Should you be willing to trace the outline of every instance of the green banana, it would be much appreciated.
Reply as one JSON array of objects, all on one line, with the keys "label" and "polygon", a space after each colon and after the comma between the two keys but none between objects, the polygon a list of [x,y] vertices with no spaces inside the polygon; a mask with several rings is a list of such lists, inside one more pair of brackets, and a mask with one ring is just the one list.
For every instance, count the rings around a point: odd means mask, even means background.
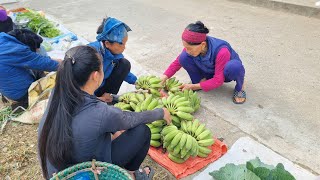
[{"label": "green banana", "polygon": [[198,141],[198,145],[201,146],[207,147],[208,146],[212,146],[210,145],[214,144],[214,140],[212,139],[205,139],[207,140],[202,140]]},{"label": "green banana", "polygon": [[130,102],[132,102],[136,104],[140,102],[136,97],[132,97],[131,99],[130,97]]},{"label": "green banana", "polygon": [[152,78],[148,81],[152,84],[159,84],[161,81],[161,79],[159,78]]},{"label": "green banana", "polygon": [[191,113],[195,111],[194,110],[192,107],[177,107],[177,110],[180,111],[187,113]]},{"label": "green banana", "polygon": [[172,140],[170,144],[171,147],[173,148],[178,145],[180,141],[182,136],[184,133],[181,131],[179,131],[179,132]]},{"label": "green banana", "polygon": [[161,127],[154,127],[150,129],[152,135],[153,134],[160,133],[162,129]]},{"label": "green banana", "polygon": [[135,111],[137,106],[135,103],[131,102],[130,103],[131,108]]},{"label": "green banana", "polygon": [[191,134],[192,126],[192,121],[187,121],[186,126],[187,124],[186,128],[187,126],[186,130],[187,128],[186,132],[190,134]]},{"label": "green banana", "polygon": [[192,133],[194,136],[195,134],[195,133],[200,124],[198,119],[195,119],[192,124],[191,134]]},{"label": "green banana", "polygon": [[173,122],[174,122],[180,125],[181,124],[180,120],[177,116],[171,115],[172,121]]},{"label": "green banana", "polygon": [[172,154],[176,156],[178,156],[180,152],[180,150],[181,150],[179,145],[178,145],[174,147],[173,150]]},{"label": "green banana", "polygon": [[181,112],[183,111],[178,111],[176,114],[177,116],[183,119],[191,121],[193,120],[193,116],[189,113]]},{"label": "green banana", "polygon": [[[182,120],[181,121],[181,130],[184,130],[182,131],[187,132],[187,125],[186,121]],[[188,122],[189,122],[189,121],[188,120]]]},{"label": "green banana", "polygon": [[180,102],[186,101],[188,100],[184,97],[181,97],[177,98],[174,102],[174,104],[176,104]]},{"label": "green banana", "polygon": [[181,138],[179,143],[180,149],[184,148],[187,140],[187,134],[185,133],[184,132]]},{"label": "green banana", "polygon": [[178,163],[180,164],[185,162],[185,160],[175,156],[170,153],[169,152],[168,156],[173,162]]},{"label": "green banana", "polygon": [[159,91],[155,89],[151,88],[149,89],[150,91],[150,93],[158,97],[162,96],[161,95]]},{"label": "green banana", "polygon": [[188,151],[185,147],[181,149],[180,153],[180,157],[183,158],[188,154],[189,150]]},{"label": "green banana", "polygon": [[158,147],[161,146],[161,142],[153,140],[151,140],[150,143],[150,145],[154,147]]},{"label": "green banana", "polygon": [[151,134],[151,140],[159,140],[161,137],[162,136],[158,133],[156,134]]},{"label": "green banana", "polygon": [[185,147],[187,151],[188,149],[188,151],[192,148],[193,142],[193,137],[189,135],[187,135],[187,139]]},{"label": "green banana", "polygon": [[150,129],[153,128],[154,128],[156,127],[151,124],[146,124]]},{"label": "green banana", "polygon": [[211,134],[210,130],[206,129],[206,130],[201,133],[201,134],[197,136],[197,140],[202,140],[210,134]]},{"label": "green banana", "polygon": [[167,141],[168,142],[172,140],[180,131],[178,130],[174,130],[169,133],[164,137],[164,141]]},{"label": "green banana", "polygon": [[136,94],[136,98],[140,101],[138,102],[141,102],[145,100],[145,98],[143,94]]},{"label": "green banana", "polygon": [[196,155],[197,157],[198,146],[199,148],[197,141],[196,142],[195,138],[193,138],[193,143],[191,151],[191,155],[195,157]]},{"label": "green banana", "polygon": [[162,136],[165,136],[171,132],[178,129],[177,128],[177,127],[173,125],[168,125],[170,126],[165,126],[167,127],[163,128],[162,133],[161,131]]},{"label": "green banana", "polygon": [[163,142],[163,148],[167,148],[170,144],[170,142]]},{"label": "green banana", "polygon": [[199,126],[195,132],[195,137],[198,137],[205,129],[205,124],[203,124],[199,125]]},{"label": "green banana", "polygon": [[199,152],[203,153],[204,154],[210,154],[212,151],[212,149],[206,147],[200,146],[199,147]]},{"label": "green banana", "polygon": [[190,102],[188,101],[183,101],[176,104],[177,107],[184,107],[189,106],[190,108]]},{"label": "green banana", "polygon": [[158,104],[158,100],[157,99],[153,99],[149,105],[147,106],[147,110],[153,110]]},{"label": "green banana", "polygon": [[162,99],[162,103],[165,107],[167,104],[167,98],[162,98],[161,101]]},{"label": "green banana", "polygon": [[164,120],[158,120],[151,123],[151,124],[157,127],[163,127],[166,123],[166,121]]},{"label": "green banana", "polygon": [[208,154],[201,153],[199,150],[198,155],[199,157],[204,158],[208,157]]}]

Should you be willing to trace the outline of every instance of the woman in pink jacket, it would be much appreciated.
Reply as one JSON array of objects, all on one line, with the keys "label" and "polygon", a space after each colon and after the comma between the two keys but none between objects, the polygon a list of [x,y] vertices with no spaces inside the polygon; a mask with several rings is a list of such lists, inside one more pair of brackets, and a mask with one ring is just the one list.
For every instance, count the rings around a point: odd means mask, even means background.
[{"label": "woman in pink jacket", "polygon": [[219,87],[225,82],[235,81],[236,84],[233,96],[233,102],[237,104],[243,104],[246,100],[246,93],[243,88],[245,72],[244,67],[238,55],[228,42],[206,35],[210,32],[202,22],[198,21],[195,23],[189,24],[184,31],[182,35],[182,40],[184,48],[181,54],[169,66],[162,77],[163,82],[174,75],[182,67],[185,69],[191,78],[192,84],[185,84],[180,87],[183,90],[191,89],[194,90],[199,90],[201,89],[206,92]]}]

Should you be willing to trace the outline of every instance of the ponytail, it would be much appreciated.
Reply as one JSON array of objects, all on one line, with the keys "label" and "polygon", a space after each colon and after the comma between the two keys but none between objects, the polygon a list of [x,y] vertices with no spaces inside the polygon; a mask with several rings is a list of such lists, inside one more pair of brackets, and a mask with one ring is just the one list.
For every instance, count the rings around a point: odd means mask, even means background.
[{"label": "ponytail", "polygon": [[45,122],[41,134],[40,132],[39,149],[42,170],[43,172],[44,178],[49,179],[47,161],[49,161],[53,166],[59,170],[65,169],[70,164],[72,164],[72,118],[76,107],[80,105],[83,101],[83,93],[80,88],[84,86],[92,72],[100,70],[101,61],[98,57],[97,52],[92,48],[88,46],[79,46],[71,49],[67,52],[63,62],[60,65],[57,72],[56,80],[56,84]]}]

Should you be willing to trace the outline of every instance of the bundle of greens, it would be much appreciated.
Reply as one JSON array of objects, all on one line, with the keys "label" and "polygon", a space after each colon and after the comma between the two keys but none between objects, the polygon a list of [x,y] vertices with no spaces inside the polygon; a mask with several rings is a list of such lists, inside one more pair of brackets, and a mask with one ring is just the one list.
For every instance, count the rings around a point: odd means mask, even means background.
[{"label": "bundle of greens", "polygon": [[248,161],[246,164],[237,165],[233,164],[228,164],[225,166],[216,171],[209,173],[215,180],[236,180],[240,179],[251,180],[295,180],[294,176],[292,176],[289,172],[285,170],[283,164],[279,163],[276,167],[269,165],[265,164],[257,157],[256,159]]},{"label": "bundle of greens", "polygon": [[27,27],[31,29],[33,32],[38,33],[42,36],[45,37],[52,38],[60,35],[61,34],[60,30],[57,29],[52,22],[51,22],[39,13],[35,11],[28,9],[28,12],[21,13],[17,15],[17,20],[18,22],[22,20],[29,20]]}]

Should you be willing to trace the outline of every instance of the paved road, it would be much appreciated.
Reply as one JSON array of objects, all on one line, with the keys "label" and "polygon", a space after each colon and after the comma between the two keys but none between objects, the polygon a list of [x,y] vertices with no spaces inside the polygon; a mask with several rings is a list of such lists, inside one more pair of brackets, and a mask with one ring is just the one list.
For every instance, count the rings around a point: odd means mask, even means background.
[{"label": "paved road", "polygon": [[[95,29],[105,15],[114,16],[126,22],[133,30],[129,35],[129,41],[126,52],[130,56],[143,68],[160,74],[183,48],[180,39],[181,33],[186,25],[197,20],[202,20],[210,29],[210,35],[228,40],[239,53],[246,67],[246,86],[248,97],[246,104],[242,105],[234,105],[231,100],[232,91],[235,84],[231,83],[211,92],[202,95],[203,99],[204,112],[200,115],[218,135],[226,138],[226,142],[230,145],[240,136],[250,135],[280,154],[316,173],[320,174],[320,104],[320,72],[320,34],[320,20],[271,10],[223,0],[219,1],[207,0],[165,0],[159,1],[137,0],[126,1],[110,0],[98,0],[44,1],[37,0],[23,3],[35,9],[42,10],[60,19],[65,25],[76,33],[90,40],[95,40]],[[178,78],[185,82],[189,81],[185,72],[178,73]]]}]

